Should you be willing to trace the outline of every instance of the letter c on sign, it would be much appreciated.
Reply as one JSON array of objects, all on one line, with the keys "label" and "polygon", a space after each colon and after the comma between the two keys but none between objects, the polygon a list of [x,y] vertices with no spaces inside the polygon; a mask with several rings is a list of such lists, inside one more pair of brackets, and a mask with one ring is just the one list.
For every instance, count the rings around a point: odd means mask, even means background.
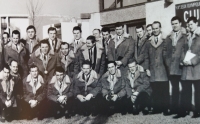
[{"label": "letter c on sign", "polygon": [[188,15],[188,11],[185,11],[184,14],[184,20],[186,23],[188,18],[186,16]]}]

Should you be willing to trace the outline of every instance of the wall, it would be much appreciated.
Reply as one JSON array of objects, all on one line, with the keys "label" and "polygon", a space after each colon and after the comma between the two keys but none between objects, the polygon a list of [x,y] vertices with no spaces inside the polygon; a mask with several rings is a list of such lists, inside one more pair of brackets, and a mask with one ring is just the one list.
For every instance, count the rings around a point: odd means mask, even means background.
[{"label": "wall", "polygon": [[171,26],[171,19],[174,15],[175,17],[175,5],[178,4],[190,2],[194,1],[198,1],[196,0],[173,0],[173,3],[169,5],[168,6],[165,2],[165,0],[160,0],[162,1],[158,1],[147,3],[146,4],[146,24],[154,23],[152,22],[155,21],[160,21],[162,25],[162,31],[166,33],[167,34],[169,34],[172,29]]}]

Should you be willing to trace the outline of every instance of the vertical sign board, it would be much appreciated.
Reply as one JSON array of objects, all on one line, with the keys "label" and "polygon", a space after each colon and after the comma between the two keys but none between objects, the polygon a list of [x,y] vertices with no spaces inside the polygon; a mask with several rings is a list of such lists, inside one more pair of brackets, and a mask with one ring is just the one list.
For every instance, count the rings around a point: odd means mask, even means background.
[{"label": "vertical sign board", "polygon": [[177,4],[175,8],[176,12],[176,15],[180,17],[182,21],[182,26],[185,27],[186,27],[186,23],[188,19],[188,18],[192,16],[197,17],[198,23],[199,26],[200,24],[200,1],[194,1],[192,2],[185,3],[179,4]]}]

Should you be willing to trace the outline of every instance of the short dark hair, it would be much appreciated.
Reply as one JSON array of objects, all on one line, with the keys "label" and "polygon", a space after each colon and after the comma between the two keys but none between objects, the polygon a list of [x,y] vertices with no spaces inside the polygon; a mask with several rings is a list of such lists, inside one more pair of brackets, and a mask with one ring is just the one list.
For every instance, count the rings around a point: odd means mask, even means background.
[{"label": "short dark hair", "polygon": [[108,61],[107,65],[113,63],[116,67],[116,62],[114,61]]},{"label": "short dark hair", "polygon": [[75,29],[76,30],[79,30],[81,34],[82,32],[82,31],[81,27],[77,26],[76,25],[73,29],[73,33]]},{"label": "short dark hair", "polygon": [[64,73],[65,71],[61,66],[57,66],[55,69],[55,73],[56,72]]},{"label": "short dark hair", "polygon": [[110,28],[106,27],[103,27],[101,30],[101,32],[108,32],[110,35]]},{"label": "short dark hair", "polygon": [[48,30],[48,34],[50,31],[54,31],[55,30],[57,34],[57,31],[55,27],[49,27]]},{"label": "short dark hair", "polygon": [[69,44],[66,42],[61,42],[61,45],[59,46],[66,45],[67,45],[69,49]]},{"label": "short dark hair", "polygon": [[158,21],[154,21],[153,24],[159,24],[160,29],[162,27],[160,22]]},{"label": "short dark hair", "polygon": [[100,34],[101,32],[101,30],[99,29],[94,29],[93,31],[97,30],[97,32],[98,30]]},{"label": "short dark hair", "polygon": [[4,69],[5,68],[9,70],[10,72],[10,68],[8,64],[5,64],[3,68]]},{"label": "short dark hair", "polygon": [[89,36],[88,36],[86,40],[91,40],[92,43],[95,43],[96,39],[95,41],[95,36],[91,35]]},{"label": "short dark hair", "polygon": [[10,36],[8,32],[7,32],[2,33],[5,34],[6,34],[9,39]]},{"label": "short dark hair", "polygon": [[177,20],[181,23],[182,22],[180,18],[178,16],[174,16],[173,18],[172,16],[171,22]]},{"label": "short dark hair", "polygon": [[152,29],[152,24],[148,24],[146,27],[146,28],[151,27]]},{"label": "short dark hair", "polygon": [[115,24],[115,28],[118,27],[122,27],[120,26],[124,27],[124,25],[120,22],[116,22]]},{"label": "short dark hair", "polygon": [[15,59],[11,59],[9,63],[10,67],[12,63],[12,62],[16,62],[18,65],[18,63]]},{"label": "short dark hair", "polygon": [[135,30],[138,29],[142,28],[143,31],[144,29],[145,28],[141,25],[137,25],[139,26],[136,26]]},{"label": "short dark hair", "polygon": [[193,16],[189,17],[189,19],[187,21],[188,24],[190,21],[194,21],[192,22],[197,23],[197,18]]},{"label": "short dark hair", "polygon": [[134,60],[136,59],[129,59],[128,64],[130,64],[134,62],[137,64],[139,64]]},{"label": "short dark hair", "polygon": [[43,40],[42,39],[39,43],[40,47],[42,43],[43,44],[47,44],[49,47],[50,50],[50,44],[48,40],[46,39]]},{"label": "short dark hair", "polygon": [[12,33],[12,37],[13,35],[14,34],[18,34],[20,40],[20,32],[18,30],[14,30]]},{"label": "short dark hair", "polygon": [[36,34],[36,29],[33,25],[29,25],[26,30],[27,32],[29,29],[33,29],[35,32]]},{"label": "short dark hair", "polygon": [[84,63],[86,65],[90,65],[91,68],[91,62],[88,60],[84,60],[82,64],[83,67]]},{"label": "short dark hair", "polygon": [[29,68],[30,71],[32,68],[37,68],[38,71],[38,67],[34,64],[31,64]]}]

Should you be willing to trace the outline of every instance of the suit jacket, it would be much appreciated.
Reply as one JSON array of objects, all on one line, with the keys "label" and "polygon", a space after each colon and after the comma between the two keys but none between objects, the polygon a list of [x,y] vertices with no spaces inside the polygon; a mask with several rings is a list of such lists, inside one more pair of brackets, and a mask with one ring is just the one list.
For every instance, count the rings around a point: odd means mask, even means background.
[{"label": "suit jacket", "polygon": [[127,67],[128,61],[133,58],[134,54],[134,42],[131,36],[128,35],[130,34],[123,34],[123,35],[119,41],[118,40],[117,35],[115,35],[113,41],[112,40],[109,44],[108,51],[108,60],[111,61],[116,61],[120,60],[122,63],[121,67],[120,68],[121,71],[123,75],[125,75],[127,71],[128,68]]},{"label": "suit jacket", "polygon": [[[115,83],[113,89],[113,93],[118,95],[121,98],[126,95],[126,93],[125,86],[126,86],[124,78],[121,76],[121,74],[120,70],[117,70],[115,75],[114,82]],[[110,93],[112,89],[110,89],[110,85],[112,81],[110,78],[110,76],[109,72],[106,72],[102,77],[100,80],[100,84],[102,85],[102,93],[103,97],[104,97]]]},{"label": "suit jacket", "polygon": [[100,92],[101,88],[101,86],[99,82],[98,84],[99,75],[93,70],[92,70],[89,78],[88,81],[85,81],[84,76],[82,71],[77,75],[75,76],[73,80],[74,82],[74,94],[75,98],[78,94],[80,94],[84,96],[88,95],[89,94],[93,94],[93,97],[97,97],[95,96]]},{"label": "suit jacket", "polygon": [[140,43],[139,40],[139,39],[138,37],[136,41],[135,39],[135,43],[133,44],[135,44],[135,48],[134,57],[135,61],[145,69],[147,69],[147,67],[145,67],[145,61],[144,63],[145,59],[145,53],[146,45],[148,40],[147,39],[145,34],[141,39]]},{"label": "suit jacket", "polygon": [[147,76],[147,74],[145,77],[141,77],[141,73],[138,71],[135,72],[135,76],[134,79],[132,79],[130,71],[129,70],[126,80],[126,88],[127,98],[130,98],[133,93],[132,90],[134,90],[134,92],[147,92],[149,95],[150,96],[152,92],[152,89],[151,89],[149,80]]},{"label": "suit jacket", "polygon": [[163,34],[159,34],[162,36],[158,39],[158,43],[156,45],[154,40],[155,40],[154,36],[151,37],[148,42],[146,47],[145,60],[145,64],[147,65],[144,65],[150,69],[151,76],[150,77],[150,82],[163,81],[168,81],[168,79],[166,63],[164,63],[164,54],[163,49],[165,49],[165,38]]},{"label": "suit jacket", "polygon": [[[191,61],[192,65],[188,66],[184,65],[183,68],[182,76],[181,79],[184,80],[200,80],[200,57],[199,59],[200,55],[200,41],[199,43],[200,39],[200,35],[195,31],[193,36],[190,35],[192,34],[189,34],[187,38],[188,42],[187,43],[189,42],[189,38],[192,37],[192,41],[191,48],[190,46],[191,53],[197,54],[196,55],[196,56],[191,59]],[[184,58],[186,54],[186,53],[189,49],[189,48],[188,44],[185,44],[185,48],[183,53],[182,56],[182,60],[184,60]]]},{"label": "suit jacket", "polygon": [[78,74],[78,71],[80,67],[79,68],[79,64],[77,60],[76,62],[77,59],[75,59],[75,56],[72,50],[70,50],[66,60],[65,61],[65,57],[66,56],[62,55],[61,50],[59,53],[59,57],[61,64],[62,67],[65,71],[65,75],[66,73],[69,77],[70,75],[70,78],[73,78],[74,75]]},{"label": "suit jacket", "polygon": [[56,76],[53,76],[51,80],[48,85],[48,92],[47,97],[48,99],[53,101],[56,102],[58,101],[56,100],[60,97],[57,96],[62,95],[68,96],[67,97],[67,99],[73,96],[73,92],[72,89],[73,91],[73,86],[71,81],[68,75],[66,75],[63,80],[62,88],[60,90],[60,87],[56,78]]},{"label": "suit jacket", "polygon": [[180,31],[180,32],[177,38],[177,42],[176,45],[173,45],[175,41],[174,40],[174,35],[175,35],[172,31],[170,34],[166,39],[166,48],[164,50],[164,55],[166,55],[165,58],[166,63],[169,76],[170,75],[181,75],[182,73],[182,66],[180,65],[181,61],[181,56],[184,51],[184,46],[187,42],[187,37],[185,33]]},{"label": "suit jacket", "polygon": [[40,49],[37,49],[33,55],[31,57],[28,63],[29,63],[29,66],[34,63],[38,68],[40,73],[44,78],[45,81],[47,81],[51,80],[52,76],[53,77],[55,70],[56,66],[61,66],[60,61],[58,57],[57,53],[52,52],[54,51],[49,51],[48,58],[48,63],[46,69],[48,72],[47,74],[43,73],[45,72],[45,69],[43,65],[43,60],[42,62],[43,58],[42,55],[40,51]]},{"label": "suit jacket", "polygon": [[31,80],[31,75],[29,74],[25,79],[24,77],[23,84],[24,98],[25,102],[29,103],[30,100],[36,100],[40,103],[46,96],[46,86],[44,80],[41,75],[38,75],[38,82],[36,86],[36,92],[34,95],[33,90],[33,85],[34,85],[32,81]]},{"label": "suit jacket", "polygon": [[11,71],[10,74],[10,75],[13,81],[15,82],[16,86],[16,95],[18,98],[22,98],[23,96],[23,86],[22,79],[19,73],[15,74],[14,75]]},{"label": "suit jacket", "polygon": [[[94,57],[94,61],[95,61],[93,66],[93,70],[94,70],[101,76],[103,75],[105,67],[105,55],[103,46],[99,45],[101,44],[96,44],[96,51],[94,50],[93,54],[95,54]],[[82,68],[82,64],[84,60],[90,60],[89,58],[89,54],[88,49],[85,43],[84,47],[83,45],[81,49],[82,52],[80,56],[81,66]]]},{"label": "suit jacket", "polygon": [[18,52],[16,48],[16,47],[13,42],[10,42],[6,45],[4,54],[5,60],[5,62],[8,63],[13,59],[17,61],[19,65],[19,70],[20,76],[21,74],[23,78],[24,77],[28,75],[28,67],[26,61],[26,57],[27,51],[23,43],[20,42],[19,45],[20,43],[20,47]]},{"label": "suit jacket", "polygon": [[15,82],[11,79],[8,80],[10,84],[10,95],[7,94],[6,89],[7,89],[6,82],[4,80],[0,79],[0,98],[2,103],[5,104],[5,102],[7,99],[8,97],[11,101],[11,106],[13,107],[17,107],[16,98],[16,86]]}]

